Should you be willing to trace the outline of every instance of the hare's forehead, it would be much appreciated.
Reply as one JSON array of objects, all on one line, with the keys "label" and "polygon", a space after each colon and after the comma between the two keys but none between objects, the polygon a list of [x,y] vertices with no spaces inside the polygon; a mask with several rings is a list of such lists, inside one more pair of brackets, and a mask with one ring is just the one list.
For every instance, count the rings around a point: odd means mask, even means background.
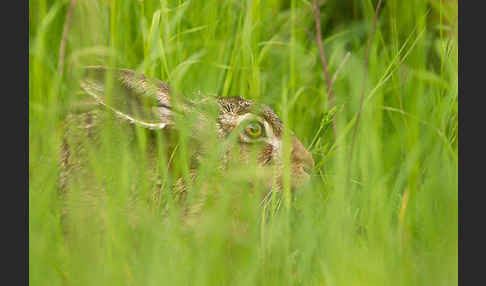
[{"label": "hare's forehead", "polygon": [[269,123],[273,130],[273,131],[277,137],[281,137],[282,129],[282,122],[281,120],[269,106],[263,105],[262,108],[261,112],[261,116],[265,119],[265,121]]}]

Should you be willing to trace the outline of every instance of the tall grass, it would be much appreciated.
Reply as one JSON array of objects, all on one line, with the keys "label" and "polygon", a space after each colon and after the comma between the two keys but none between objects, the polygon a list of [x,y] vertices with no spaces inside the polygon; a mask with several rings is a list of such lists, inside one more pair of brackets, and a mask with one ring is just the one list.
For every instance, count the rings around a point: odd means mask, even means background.
[{"label": "tall grass", "polygon": [[[74,7],[63,71],[58,73],[59,48],[70,0],[30,0],[29,11],[29,280],[32,285],[448,285],[458,283],[457,116],[457,2],[432,0],[384,1],[369,54],[369,66],[362,68],[376,1],[320,1],[324,48],[332,76],[348,51],[352,54],[337,76],[334,88],[336,108],[331,111],[316,43],[311,0],[183,1],[78,0]],[[174,91],[174,100],[181,96],[197,98],[197,91],[228,96],[238,95],[270,105],[313,154],[316,166],[312,181],[292,198],[286,196],[280,212],[268,212],[260,197],[252,194],[240,181],[259,176],[257,171],[247,170],[229,178],[215,172],[217,155],[210,155],[200,167],[200,177],[190,187],[190,195],[197,196],[202,184],[225,190],[222,200],[209,201],[195,224],[188,228],[180,222],[180,209],[170,191],[171,184],[180,176],[188,178],[191,149],[187,139],[189,129],[182,128],[177,149],[169,158],[165,153],[168,144],[160,134],[154,134],[159,162],[153,167],[144,160],[151,134],[138,128],[132,141],[116,128],[116,119],[111,120],[100,148],[90,150],[90,168],[95,178],[72,186],[67,204],[58,193],[59,159],[64,128],[62,123],[72,103],[79,99],[79,66],[106,65],[133,69],[169,83]],[[366,91],[353,151],[351,146],[363,85]],[[87,200],[82,189],[101,185],[104,193]],[[65,232],[61,215],[66,210],[71,213],[69,236]],[[153,185],[148,178],[152,172],[162,175],[162,185]],[[332,136],[332,115],[336,119],[337,137]],[[269,208],[278,209],[279,201],[275,198]],[[167,169],[169,159],[174,163],[173,171]],[[208,138],[208,144],[218,145],[214,138]]]}]

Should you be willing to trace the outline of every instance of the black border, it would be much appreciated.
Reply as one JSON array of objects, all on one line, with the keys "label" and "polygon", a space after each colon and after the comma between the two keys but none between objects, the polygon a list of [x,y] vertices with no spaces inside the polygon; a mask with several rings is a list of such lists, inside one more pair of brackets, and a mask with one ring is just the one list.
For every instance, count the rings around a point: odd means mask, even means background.
[{"label": "black border", "polygon": [[2,186],[2,198],[3,206],[0,215],[3,221],[2,230],[3,265],[2,270],[2,281],[7,284],[28,285],[28,277],[29,265],[28,261],[29,237],[29,218],[28,214],[29,208],[28,192],[29,174],[29,140],[28,118],[29,86],[28,78],[29,68],[29,18],[28,1],[7,1],[2,8],[3,14],[0,21],[2,39],[1,43],[3,60],[1,66],[3,71],[2,76],[1,104],[3,108],[0,117],[2,124],[1,138],[3,155]]},{"label": "black border", "polygon": [[484,250],[480,249],[486,238],[480,234],[484,231],[485,200],[479,197],[485,189],[484,176],[484,152],[479,152],[486,147],[484,136],[484,125],[485,105],[479,102],[485,97],[485,83],[484,74],[486,46],[484,42],[485,15],[479,4],[483,1],[468,1],[458,0],[458,40],[459,44],[458,59],[458,109],[459,113],[458,124],[458,135],[459,141],[458,150],[459,164],[458,168],[459,184],[458,201],[459,205],[458,250],[459,285],[479,285],[484,284]]}]

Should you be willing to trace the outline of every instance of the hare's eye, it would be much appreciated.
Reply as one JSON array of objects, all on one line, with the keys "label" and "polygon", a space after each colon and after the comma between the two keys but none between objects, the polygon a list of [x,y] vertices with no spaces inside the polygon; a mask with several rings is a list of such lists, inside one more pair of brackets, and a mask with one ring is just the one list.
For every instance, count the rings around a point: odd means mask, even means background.
[{"label": "hare's eye", "polygon": [[245,131],[246,133],[250,138],[255,139],[262,137],[264,134],[264,130],[263,126],[260,122],[256,121],[254,122],[250,122],[247,126],[246,124]]}]

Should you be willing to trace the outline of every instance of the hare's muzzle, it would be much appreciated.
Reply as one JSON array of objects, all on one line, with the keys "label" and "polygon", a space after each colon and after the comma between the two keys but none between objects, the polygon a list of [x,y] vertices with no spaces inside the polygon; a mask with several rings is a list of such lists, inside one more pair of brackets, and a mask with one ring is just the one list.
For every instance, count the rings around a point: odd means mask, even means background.
[{"label": "hare's muzzle", "polygon": [[312,155],[295,136],[293,136],[292,141],[292,148],[291,159],[293,164],[301,168],[301,170],[309,175],[311,175],[315,166],[314,159],[313,161]]}]

